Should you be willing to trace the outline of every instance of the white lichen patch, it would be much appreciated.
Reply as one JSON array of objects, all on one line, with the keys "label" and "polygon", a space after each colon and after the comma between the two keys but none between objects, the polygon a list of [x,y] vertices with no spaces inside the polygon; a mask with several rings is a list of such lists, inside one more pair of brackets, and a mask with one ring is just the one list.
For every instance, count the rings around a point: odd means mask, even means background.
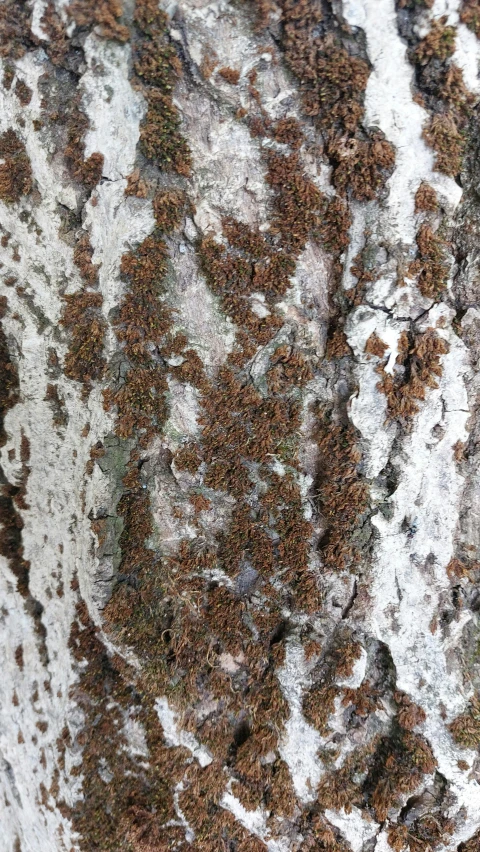
[{"label": "white lichen patch", "polygon": [[318,731],[307,722],[302,711],[302,698],[311,682],[309,676],[311,665],[306,660],[303,647],[297,640],[293,639],[286,643],[286,654],[284,664],[277,674],[283,694],[289,705],[290,715],[285,724],[285,729],[282,735],[279,750],[289,769],[296,794],[302,802],[307,803],[315,799],[315,792],[323,772],[322,766],[317,753],[323,741]]},{"label": "white lichen patch", "polygon": [[93,34],[86,39],[84,49],[88,69],[82,77],[83,105],[90,119],[90,126],[85,136],[85,157],[88,158],[92,153],[100,151],[104,155],[103,176],[112,181],[127,177],[132,171],[135,159],[136,146],[139,139],[139,124],[145,113],[145,104],[140,94],[132,88],[129,79],[130,46],[100,39]]},{"label": "white lichen patch", "polygon": [[197,739],[189,731],[184,731],[178,726],[176,714],[171,708],[166,697],[156,699],[155,704],[156,710],[163,729],[165,740],[167,746],[176,747],[180,746],[186,748],[198,762],[201,767],[208,766],[213,760],[212,756],[207,748],[199,743]]},{"label": "white lichen patch", "polygon": [[353,852],[362,852],[365,843],[377,835],[378,829],[378,824],[373,821],[369,821],[364,817],[359,809],[353,806],[348,813],[343,810],[338,812],[328,809],[325,811],[325,815],[329,822],[340,830],[344,838],[350,845]]}]

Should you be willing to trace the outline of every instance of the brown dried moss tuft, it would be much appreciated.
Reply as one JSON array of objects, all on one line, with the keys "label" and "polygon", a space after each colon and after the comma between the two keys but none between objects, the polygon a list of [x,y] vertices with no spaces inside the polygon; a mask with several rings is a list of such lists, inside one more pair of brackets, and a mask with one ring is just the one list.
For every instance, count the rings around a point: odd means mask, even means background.
[{"label": "brown dried moss tuft", "polygon": [[415,50],[414,55],[415,62],[424,66],[433,59],[443,62],[447,59],[452,56],[455,50],[455,42],[456,32],[455,27],[446,25],[447,15],[439,19],[433,19],[431,22],[431,28],[428,34],[420,41]]},{"label": "brown dried moss tuft", "polygon": [[391,144],[378,134],[368,141],[356,139],[336,138],[329,142],[327,150],[330,159],[333,165],[333,184],[341,193],[350,188],[353,195],[358,201],[365,201],[372,200],[384,185],[392,170],[395,160],[394,150]]},{"label": "brown dried moss tuft", "polygon": [[222,67],[217,72],[226,82],[232,85],[238,85],[240,78],[240,72],[236,69],[228,67]]},{"label": "brown dried moss tuft", "polygon": [[167,28],[168,18],[153,0],[139,0],[136,7],[134,19],[138,37],[134,43],[134,64],[135,72],[144,84],[144,95],[148,105],[147,114],[141,129],[141,149],[146,157],[156,162],[160,168],[171,169],[184,176],[189,176],[191,169],[191,155],[187,144],[180,131],[180,118],[172,100],[173,87],[181,72],[181,64],[174,48],[169,41]]},{"label": "brown dried moss tuft", "polygon": [[325,566],[330,570],[338,571],[354,569],[361,556],[361,548],[369,534],[367,528],[362,530],[361,518],[368,508],[368,489],[358,470],[361,455],[356,443],[356,433],[351,425],[343,426],[333,423],[324,412],[319,411],[316,437],[319,449],[319,459],[315,490],[318,495],[319,509],[325,519],[327,527],[320,543],[320,549]]},{"label": "brown dried moss tuft", "polygon": [[96,0],[92,2],[88,0],[73,0],[67,10],[79,28],[96,28],[96,33],[106,39],[116,40],[123,43],[129,40],[130,35],[128,27],[122,25],[119,21],[123,13],[122,3],[118,0]]},{"label": "brown dried moss tuft", "polygon": [[394,731],[391,736],[382,739],[376,752],[374,760],[365,782],[365,787],[369,794],[371,804],[379,821],[383,821],[387,818],[390,808],[399,808],[403,796],[413,793],[421,782],[424,775],[432,773],[436,766],[436,761],[429,745],[426,740],[417,734],[399,729]]},{"label": "brown dried moss tuft", "polygon": [[446,244],[439,234],[434,232],[429,224],[423,223],[420,228],[416,238],[418,249],[418,257],[409,267],[409,275],[418,276],[418,286],[423,296],[434,299],[438,298],[447,286],[449,269],[446,258]]},{"label": "brown dried moss tuft", "polygon": [[480,5],[479,0],[463,0],[463,1],[460,11],[460,19],[462,23],[466,24],[467,27],[474,32],[478,39],[480,36]]},{"label": "brown dried moss tuft", "polygon": [[434,189],[426,183],[422,182],[419,187],[415,195],[415,212],[436,212],[438,208],[438,202],[436,193]]},{"label": "brown dried moss tuft", "polygon": [[396,363],[401,368],[392,375],[386,373],[381,366],[377,369],[382,377],[377,387],[387,396],[388,415],[389,419],[399,419],[406,424],[419,410],[419,401],[424,400],[426,396],[427,390],[438,387],[437,378],[442,375],[441,356],[449,351],[448,344],[437,333],[435,329],[431,328],[421,334],[417,335],[413,342],[409,341],[408,335],[403,331],[399,345],[399,352]]},{"label": "brown dried moss tuft", "polygon": [[86,161],[84,157],[85,149],[84,137],[89,125],[87,116],[78,106],[74,104],[67,122],[67,144],[64,152],[65,162],[71,176],[74,180],[84,184],[86,189],[92,189],[99,181],[102,175],[104,159],[103,155],[97,152],[92,153]]},{"label": "brown dried moss tuft", "polygon": [[12,203],[19,200],[23,195],[27,195],[32,190],[32,173],[30,161],[24,144],[11,128],[0,135],[0,157],[3,161],[0,165],[0,198],[7,203]]},{"label": "brown dried moss tuft", "polygon": [[157,226],[162,232],[168,234],[179,228],[182,221],[186,200],[185,194],[177,190],[163,190],[156,195],[153,201],[153,211]]},{"label": "brown dried moss tuft", "polygon": [[26,0],[5,0],[0,5],[0,55],[15,60],[20,59],[24,54],[28,48],[33,46],[33,37],[30,29],[31,11],[31,7]]},{"label": "brown dried moss tuft", "polygon": [[423,131],[423,135],[428,144],[434,149],[436,155],[435,164],[435,169],[451,176],[457,175],[461,168],[465,142],[464,137],[458,127],[458,123],[453,113],[444,113],[433,116]]},{"label": "brown dried moss tuft", "polygon": [[[4,428],[4,418],[8,410],[16,405],[19,400],[19,379],[17,367],[12,360],[9,350],[7,338],[3,329],[3,325],[0,322],[0,435],[0,446],[4,445],[7,437]],[[7,298],[4,296],[0,296],[0,320],[6,315],[7,307]]]},{"label": "brown dried moss tuft", "polygon": [[106,323],[101,310],[103,299],[100,293],[83,290],[73,294],[64,296],[65,305],[60,323],[71,331],[71,339],[65,361],[65,373],[69,378],[82,383],[87,392],[90,388],[92,381],[100,379],[104,374],[106,363],[103,354],[103,347]]},{"label": "brown dried moss tuft", "polygon": [[456,743],[465,748],[476,749],[480,744],[480,698],[476,693],[470,702],[466,713],[456,718],[449,726],[450,731]]},{"label": "brown dried moss tuft", "polygon": [[19,79],[15,86],[15,93],[19,100],[22,105],[25,106],[29,104],[31,100],[32,96],[32,91],[28,85],[23,81]]}]

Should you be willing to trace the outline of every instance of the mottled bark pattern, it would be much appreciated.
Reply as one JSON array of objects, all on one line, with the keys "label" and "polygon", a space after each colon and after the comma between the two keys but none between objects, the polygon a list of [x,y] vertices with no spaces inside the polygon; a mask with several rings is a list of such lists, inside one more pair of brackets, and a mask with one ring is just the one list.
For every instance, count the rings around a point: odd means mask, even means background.
[{"label": "mottled bark pattern", "polygon": [[479,660],[480,500],[478,421],[480,180],[478,131],[480,3],[476,0],[109,0],[0,0],[0,561],[0,815],[2,852],[203,852],[431,852],[480,850],[480,672]]}]

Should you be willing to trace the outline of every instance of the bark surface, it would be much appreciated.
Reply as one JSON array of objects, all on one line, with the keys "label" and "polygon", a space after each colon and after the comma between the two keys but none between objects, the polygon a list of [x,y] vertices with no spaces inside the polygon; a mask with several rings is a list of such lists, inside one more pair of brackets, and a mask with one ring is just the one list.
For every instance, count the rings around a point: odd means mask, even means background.
[{"label": "bark surface", "polygon": [[0,586],[0,852],[221,852],[427,852],[480,850],[480,440],[479,431],[480,284],[479,115],[480,2],[469,0],[176,0],[1,0],[0,5]]}]

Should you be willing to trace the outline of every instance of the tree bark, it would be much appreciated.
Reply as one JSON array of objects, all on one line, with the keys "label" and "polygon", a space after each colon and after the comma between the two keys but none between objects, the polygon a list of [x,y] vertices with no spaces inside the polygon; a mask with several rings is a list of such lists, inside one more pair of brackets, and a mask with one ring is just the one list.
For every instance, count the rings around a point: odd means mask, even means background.
[{"label": "tree bark", "polygon": [[174,0],[159,7],[156,0],[4,0],[0,5],[0,211],[2,291],[0,304],[1,826],[0,849],[6,852],[192,850],[370,852],[480,849],[480,670],[479,663],[480,501],[478,421],[479,306],[478,81],[480,6],[476,0]]}]

